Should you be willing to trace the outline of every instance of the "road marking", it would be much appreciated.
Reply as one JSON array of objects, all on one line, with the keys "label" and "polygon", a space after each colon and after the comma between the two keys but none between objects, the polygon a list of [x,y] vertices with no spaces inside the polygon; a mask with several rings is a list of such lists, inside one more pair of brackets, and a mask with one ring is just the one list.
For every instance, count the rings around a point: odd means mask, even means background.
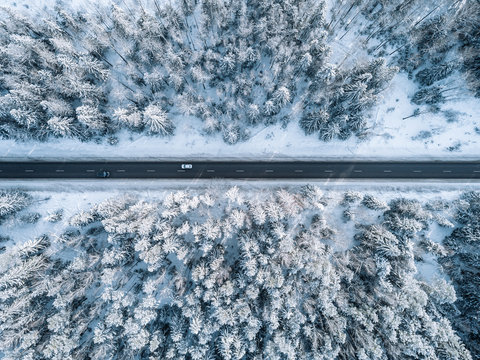
[{"label": "road marking", "polygon": [[62,169],[57,169],[56,172],[60,172],[58,173],[63,172],[65,171]]},{"label": "road marking", "polygon": [[4,171],[2,170],[0,170],[0,173]]},{"label": "road marking", "polygon": [[126,172],[126,170],[124,169],[118,169],[115,171],[122,173]]},{"label": "road marking", "polygon": [[212,173],[216,171],[212,169],[207,169],[208,174],[209,173]]},{"label": "road marking", "polygon": [[30,173],[35,171],[31,169],[25,169],[25,172]]},{"label": "road marking", "polygon": [[385,170],[382,172],[386,173],[390,173],[393,171],[391,170]]},{"label": "road marking", "polygon": [[182,169],[178,169],[177,172],[184,172],[186,171]]},{"label": "road marking", "polygon": [[153,169],[148,169],[147,168],[146,172],[152,173],[156,171]]},{"label": "road marking", "polygon": [[93,172],[96,170],[91,169],[87,169],[86,172]]},{"label": "road marking", "polygon": [[296,169],[298,170],[294,170],[294,172],[298,173],[302,173],[303,171],[304,170]]},{"label": "road marking", "polygon": [[234,170],[238,173],[242,173],[246,170],[240,169]]},{"label": "road marking", "polygon": [[324,172],[329,173],[333,173],[333,170],[324,170]]},{"label": "road marking", "polygon": [[356,169],[358,170],[353,170],[354,172],[359,173],[364,172],[361,170]]},{"label": "road marking", "polygon": [[444,170],[441,172],[446,173],[450,173],[453,171],[449,170]]},{"label": "road marking", "polygon": [[[472,172],[476,173],[480,173],[480,170],[475,170]],[[0,171],[1,173],[1,169]]]},{"label": "road marking", "polygon": [[273,173],[274,171],[275,170],[267,169],[264,171],[268,173]]},{"label": "road marking", "polygon": [[414,173],[420,173],[423,171],[419,170],[413,170]]}]

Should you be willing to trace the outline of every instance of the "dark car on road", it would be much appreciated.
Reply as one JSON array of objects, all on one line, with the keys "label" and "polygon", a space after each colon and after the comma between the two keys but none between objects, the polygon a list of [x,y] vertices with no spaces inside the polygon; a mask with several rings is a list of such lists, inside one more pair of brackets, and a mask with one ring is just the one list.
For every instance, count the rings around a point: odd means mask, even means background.
[{"label": "dark car on road", "polygon": [[97,173],[97,177],[104,178],[109,178],[110,176],[110,172],[106,170],[101,170]]}]

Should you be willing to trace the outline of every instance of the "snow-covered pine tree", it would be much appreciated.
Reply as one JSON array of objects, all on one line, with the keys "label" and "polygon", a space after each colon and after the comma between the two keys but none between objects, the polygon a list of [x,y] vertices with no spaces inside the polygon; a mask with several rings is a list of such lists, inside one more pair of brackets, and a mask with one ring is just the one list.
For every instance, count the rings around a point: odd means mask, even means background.
[{"label": "snow-covered pine tree", "polygon": [[172,135],[175,129],[174,125],[168,117],[166,112],[158,105],[151,104],[143,110],[143,115],[144,123],[151,133],[155,134],[168,135]]}]

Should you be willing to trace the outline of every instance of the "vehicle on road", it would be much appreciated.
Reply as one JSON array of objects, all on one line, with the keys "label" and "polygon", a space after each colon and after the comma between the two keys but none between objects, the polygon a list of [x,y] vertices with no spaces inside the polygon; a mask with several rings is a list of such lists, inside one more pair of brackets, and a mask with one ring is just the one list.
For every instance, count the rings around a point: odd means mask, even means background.
[{"label": "vehicle on road", "polygon": [[101,170],[97,173],[97,177],[104,178],[109,178],[110,176],[110,172],[106,170]]},{"label": "vehicle on road", "polygon": [[181,164],[181,168],[184,169],[192,169],[193,165],[192,167],[192,164]]}]

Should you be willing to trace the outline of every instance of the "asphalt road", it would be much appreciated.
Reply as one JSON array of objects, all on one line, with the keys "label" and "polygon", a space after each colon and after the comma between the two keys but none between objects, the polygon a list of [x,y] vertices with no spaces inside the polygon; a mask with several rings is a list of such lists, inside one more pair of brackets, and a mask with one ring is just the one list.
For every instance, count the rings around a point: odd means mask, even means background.
[{"label": "asphalt road", "polygon": [[248,178],[283,179],[331,178],[339,179],[343,178],[362,179],[480,179],[480,162],[463,162],[459,163],[449,162],[340,162],[243,162],[239,161],[203,162],[191,162],[192,169],[182,169],[180,162],[145,162],[141,161],[123,162],[0,162],[0,178],[17,179],[43,178],[64,179],[91,179],[98,178],[98,173],[102,170],[108,171],[111,179],[168,178],[188,179],[199,178]]}]

